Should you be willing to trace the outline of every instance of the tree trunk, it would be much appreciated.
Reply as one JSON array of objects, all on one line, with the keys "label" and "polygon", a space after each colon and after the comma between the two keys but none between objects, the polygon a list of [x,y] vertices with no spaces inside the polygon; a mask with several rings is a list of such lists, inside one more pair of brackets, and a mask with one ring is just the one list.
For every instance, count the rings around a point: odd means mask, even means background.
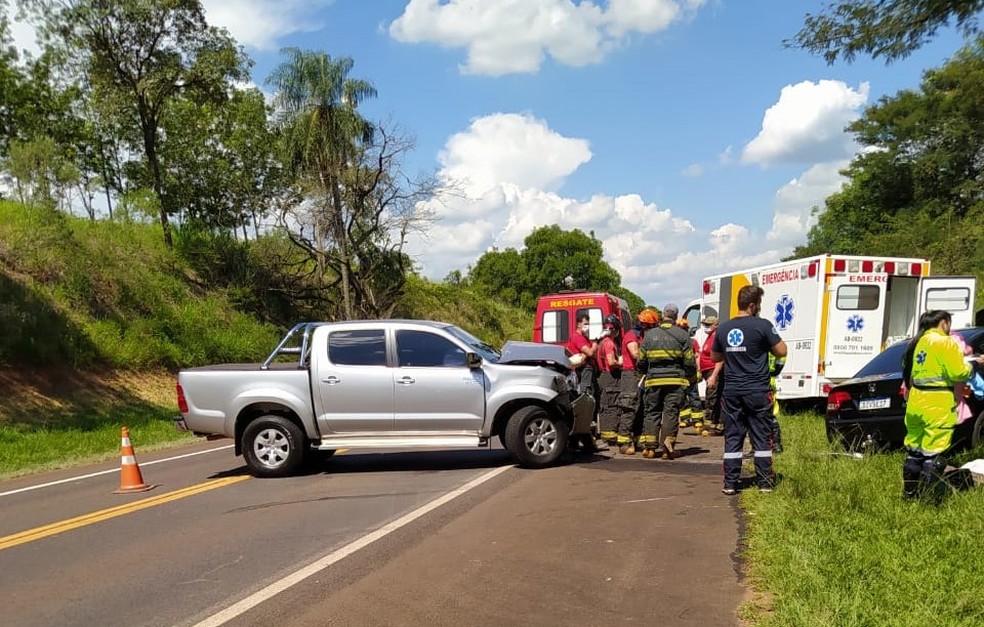
[{"label": "tree trunk", "polygon": [[173,248],[173,242],[166,203],[164,197],[158,156],[156,150],[156,119],[150,116],[145,104],[141,102],[138,106],[143,134],[146,155],[151,169],[153,191],[158,199],[160,215],[160,221],[163,231],[165,244],[169,249]]},{"label": "tree trunk", "polygon": [[352,308],[350,290],[350,262],[348,248],[348,240],[344,220],[341,197],[340,187],[337,177],[331,176],[332,199],[331,222],[334,237],[338,250],[341,284],[342,282],[343,310],[345,319],[352,319]]}]

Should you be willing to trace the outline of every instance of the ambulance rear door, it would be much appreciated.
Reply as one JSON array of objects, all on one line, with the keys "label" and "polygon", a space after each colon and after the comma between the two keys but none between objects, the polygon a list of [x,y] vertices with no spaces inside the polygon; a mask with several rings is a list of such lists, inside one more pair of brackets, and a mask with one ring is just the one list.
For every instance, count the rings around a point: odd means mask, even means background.
[{"label": "ambulance rear door", "polygon": [[932,310],[946,310],[952,315],[952,328],[957,329],[970,327],[974,325],[974,307],[976,284],[976,276],[928,276],[923,278],[920,289],[920,312]]},{"label": "ambulance rear door", "polygon": [[852,377],[873,357],[881,351],[883,338],[884,316],[887,282],[887,274],[849,274],[841,276],[834,276],[829,279],[826,318],[825,377],[832,382],[836,383]]}]

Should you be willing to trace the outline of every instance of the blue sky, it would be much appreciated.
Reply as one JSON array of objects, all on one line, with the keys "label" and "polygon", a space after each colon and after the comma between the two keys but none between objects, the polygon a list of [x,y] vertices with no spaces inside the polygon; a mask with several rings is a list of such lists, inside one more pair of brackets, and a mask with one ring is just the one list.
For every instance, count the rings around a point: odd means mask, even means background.
[{"label": "blue sky", "polygon": [[944,33],[913,56],[888,66],[868,59],[828,66],[821,59],[781,45],[798,31],[807,12],[820,12],[822,0],[374,0],[203,0],[210,23],[226,27],[254,59],[253,82],[262,87],[286,45],[354,58],[353,77],[371,80],[379,95],[361,108],[369,119],[392,119],[417,139],[409,166],[413,171],[432,172],[459,191],[431,207],[436,219],[425,238],[411,240],[410,249],[423,275],[440,280],[452,269],[464,270],[490,247],[518,247],[534,227],[551,224],[594,232],[604,244],[606,260],[621,273],[625,285],[653,304],[697,298],[701,276],[776,261],[805,239],[811,208],[842,184],[838,172],[857,150],[843,127],[881,97],[918,86],[923,71],[942,64],[962,43],[953,33]]}]

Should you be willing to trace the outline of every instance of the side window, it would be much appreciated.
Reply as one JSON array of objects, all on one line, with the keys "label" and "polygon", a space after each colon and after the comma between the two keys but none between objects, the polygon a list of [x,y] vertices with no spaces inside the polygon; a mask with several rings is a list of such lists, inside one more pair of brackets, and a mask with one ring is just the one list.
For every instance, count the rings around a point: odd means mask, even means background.
[{"label": "side window", "polygon": [[875,285],[843,285],[837,288],[836,299],[836,307],[840,310],[874,310],[878,308],[880,292],[880,287]]},{"label": "side window", "polygon": [[603,330],[603,319],[604,317],[601,308],[583,308],[576,310],[575,321],[583,315],[588,315],[589,317],[590,328],[588,338],[598,338]]},{"label": "side window", "polygon": [[952,287],[948,288],[931,288],[926,291],[926,310],[944,310],[952,312],[969,310],[971,302],[970,289],[963,287]]},{"label": "side window", "polygon": [[543,342],[554,343],[563,343],[568,341],[570,325],[569,312],[566,310],[552,310],[543,312],[542,327],[542,336]]},{"label": "side window", "polygon": [[330,334],[328,340],[328,355],[331,362],[337,365],[378,366],[386,366],[386,344],[384,330],[368,329],[364,330],[334,331]]},{"label": "side window", "polygon": [[396,334],[399,367],[466,367],[465,351],[444,337],[426,331],[404,330],[399,330]]}]

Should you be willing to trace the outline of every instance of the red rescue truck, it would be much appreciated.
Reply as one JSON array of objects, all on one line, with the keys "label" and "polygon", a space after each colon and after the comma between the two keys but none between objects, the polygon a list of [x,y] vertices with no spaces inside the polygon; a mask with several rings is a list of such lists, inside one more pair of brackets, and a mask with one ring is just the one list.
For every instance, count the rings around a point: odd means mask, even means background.
[{"label": "red rescue truck", "polygon": [[538,300],[533,332],[533,342],[539,342],[566,345],[571,335],[575,332],[576,320],[583,313],[588,315],[590,323],[589,337],[596,340],[603,329],[603,320],[610,314],[617,314],[622,322],[623,328],[631,328],[632,320],[626,300],[605,292],[566,291],[543,296]]}]

